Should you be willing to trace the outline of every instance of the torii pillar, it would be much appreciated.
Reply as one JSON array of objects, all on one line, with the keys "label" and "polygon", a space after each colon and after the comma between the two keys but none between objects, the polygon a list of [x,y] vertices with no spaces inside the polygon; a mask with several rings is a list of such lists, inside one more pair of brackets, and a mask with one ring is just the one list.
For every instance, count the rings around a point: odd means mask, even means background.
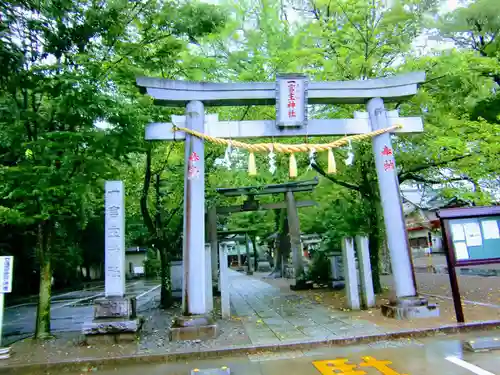
[{"label": "torii pillar", "polygon": [[[187,134],[185,142],[184,203],[183,261],[183,281],[182,308],[185,316],[208,314],[206,299],[206,281],[205,272],[206,268],[205,251],[205,181],[204,140]],[[186,107],[186,124],[189,129],[204,133],[205,118],[204,107],[202,101],[190,101]]]}]

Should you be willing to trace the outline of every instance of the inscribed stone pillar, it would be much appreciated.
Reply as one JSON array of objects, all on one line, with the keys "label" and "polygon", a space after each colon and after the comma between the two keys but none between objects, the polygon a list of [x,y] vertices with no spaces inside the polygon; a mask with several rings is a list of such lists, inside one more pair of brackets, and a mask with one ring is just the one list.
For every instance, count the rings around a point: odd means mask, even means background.
[{"label": "inscribed stone pillar", "polygon": [[[186,134],[185,148],[184,215],[183,260],[183,311],[185,315],[199,315],[207,313],[206,297],[205,256],[205,186],[204,175],[205,171],[204,162],[204,143],[202,139]],[[199,101],[192,101],[187,104],[186,111],[186,127],[199,132],[204,133],[204,104]]]},{"label": "inscribed stone pillar", "polygon": [[[390,254],[394,280],[396,297],[399,298],[416,296],[416,294],[407,240],[406,239],[406,231],[399,188],[399,184],[392,145],[390,133],[385,133],[380,135],[373,137],[373,150],[375,154],[375,162],[378,179],[380,198],[382,206],[387,238],[387,242]],[[367,108],[372,130],[376,130],[386,128],[389,126],[383,100],[380,98],[373,98],[368,101]]]},{"label": "inscribed stone pillar", "polygon": [[375,307],[375,297],[373,285],[372,274],[369,252],[369,244],[368,237],[364,236],[356,236],[355,240],[356,242],[356,249],[357,251],[361,283],[363,305],[367,308]]},{"label": "inscribed stone pillar", "polygon": [[105,184],[105,297],[123,297],[125,293],[125,235],[124,231],[125,225],[124,196],[124,186],[122,181],[106,181]]},{"label": "inscribed stone pillar", "polygon": [[359,290],[358,286],[357,273],[354,249],[354,244],[352,238],[343,238],[342,243],[342,250],[343,266],[345,283],[345,287],[347,302],[349,308],[355,310],[360,310]]},{"label": "inscribed stone pillar", "polygon": [[288,218],[288,225],[293,261],[294,265],[295,277],[296,280],[302,276],[304,272],[303,264],[301,243],[300,236],[300,230],[299,219],[295,200],[293,192],[288,191],[286,194],[287,214]]}]

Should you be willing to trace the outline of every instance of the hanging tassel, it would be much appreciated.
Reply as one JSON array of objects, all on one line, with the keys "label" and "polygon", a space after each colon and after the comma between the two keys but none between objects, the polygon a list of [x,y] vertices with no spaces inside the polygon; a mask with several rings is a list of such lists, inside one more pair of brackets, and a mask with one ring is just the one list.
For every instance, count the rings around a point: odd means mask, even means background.
[{"label": "hanging tassel", "polygon": [[328,171],[327,169],[328,174],[335,174],[336,172],[336,164],[333,151],[330,147],[328,150]]},{"label": "hanging tassel", "polygon": [[289,175],[292,179],[293,178],[297,177],[297,166],[296,159],[293,153],[290,154],[289,165]]},{"label": "hanging tassel", "polygon": [[255,156],[253,152],[250,152],[249,156],[248,165],[248,172],[250,176],[254,176],[257,175],[256,164],[255,160]]}]

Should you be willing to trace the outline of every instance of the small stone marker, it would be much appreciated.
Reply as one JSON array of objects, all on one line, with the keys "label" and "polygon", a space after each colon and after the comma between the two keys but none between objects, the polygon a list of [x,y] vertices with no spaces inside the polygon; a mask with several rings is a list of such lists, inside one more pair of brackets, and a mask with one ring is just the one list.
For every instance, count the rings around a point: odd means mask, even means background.
[{"label": "small stone marker", "polygon": [[229,368],[225,366],[224,366],[220,368],[206,369],[195,369],[191,370],[190,375],[230,375],[231,373]]}]

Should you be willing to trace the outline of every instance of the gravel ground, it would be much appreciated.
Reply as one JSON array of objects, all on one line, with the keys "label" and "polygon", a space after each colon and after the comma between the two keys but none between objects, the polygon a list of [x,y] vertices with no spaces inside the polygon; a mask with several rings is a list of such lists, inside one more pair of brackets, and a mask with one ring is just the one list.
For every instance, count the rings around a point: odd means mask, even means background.
[{"label": "gravel ground", "polygon": [[[152,306],[141,311],[140,315],[144,316],[146,320],[140,335],[136,342],[120,344],[85,345],[82,334],[75,332],[67,332],[59,334],[52,339],[39,343],[30,338],[16,342],[11,346],[12,354],[10,359],[1,363],[4,364],[49,363],[71,360],[77,358],[81,359],[90,358],[102,358],[120,356],[128,356],[140,354],[161,354],[190,351],[194,352],[211,348],[226,348],[250,343],[242,324],[238,319],[219,321],[219,336],[215,339],[203,341],[198,340],[192,341],[170,342],[168,338],[168,329],[174,317],[180,314],[180,307],[178,305],[167,311],[161,310]],[[220,302],[216,297],[214,317],[220,316]],[[82,371],[92,371],[92,369],[82,369]]]},{"label": "gravel ground", "polygon": [[[355,318],[369,321],[389,330],[394,331],[423,328],[432,328],[456,323],[455,313],[449,285],[448,275],[422,273],[416,275],[419,292],[441,296],[440,298],[434,297],[429,297],[429,302],[438,303],[440,308],[440,316],[435,318],[408,320],[396,320],[383,317],[380,311],[380,306],[389,302],[392,280],[390,276],[383,276],[382,281],[386,288],[384,292],[376,298],[376,307],[368,310],[350,311],[346,310],[346,300],[344,291],[335,291],[328,289],[322,289],[302,291],[295,292],[324,305],[333,311],[341,310]],[[463,299],[470,302],[464,304],[464,314],[467,322],[472,322],[494,320],[500,320],[500,277],[493,277],[461,276],[459,280]],[[264,278],[265,274],[259,274],[255,276],[260,278],[264,281],[278,287],[284,291],[288,290],[292,280],[282,279],[270,279]],[[486,306],[469,303],[473,301],[497,306]]]}]

